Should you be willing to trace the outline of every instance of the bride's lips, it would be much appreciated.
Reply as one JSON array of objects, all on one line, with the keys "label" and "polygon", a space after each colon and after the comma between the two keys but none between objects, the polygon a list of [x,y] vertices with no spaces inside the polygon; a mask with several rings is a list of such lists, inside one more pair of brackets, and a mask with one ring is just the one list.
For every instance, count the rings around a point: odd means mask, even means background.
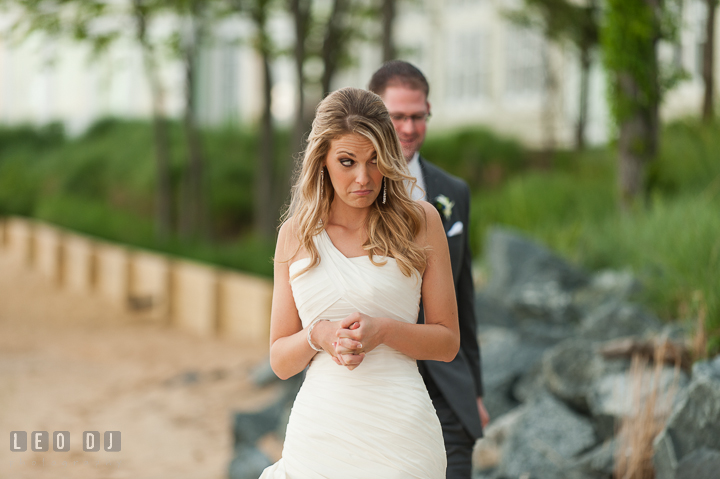
[{"label": "bride's lips", "polygon": [[356,190],[351,193],[361,196],[366,196],[373,192],[371,191],[373,190]]}]

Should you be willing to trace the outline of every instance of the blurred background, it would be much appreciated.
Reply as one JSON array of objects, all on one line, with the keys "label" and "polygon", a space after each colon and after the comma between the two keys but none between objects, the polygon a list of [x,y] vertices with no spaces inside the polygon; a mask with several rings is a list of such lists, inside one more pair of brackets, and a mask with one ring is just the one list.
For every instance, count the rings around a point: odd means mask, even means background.
[{"label": "blurred background", "polygon": [[[106,241],[271,279],[275,232],[288,197],[291,178],[318,101],[329,91],[346,86],[364,87],[382,61],[398,58],[414,63],[429,77],[432,114],[423,156],[468,182],[472,191],[471,241],[478,289],[491,281],[486,253],[486,233],[492,225],[504,225],[542,243],[582,269],[628,271],[644,286],[633,298],[656,313],[662,321],[684,326],[690,335],[702,334],[702,355],[720,352],[720,123],[717,116],[720,63],[715,0],[257,0],[1,0],[0,5],[0,217],[27,217]],[[6,290],[0,290],[0,301],[10,306],[11,291],[37,287],[9,264],[4,264]],[[256,341],[242,367],[260,360],[268,345]],[[1,318],[23,323],[22,304]],[[53,315],[67,311],[61,297]],[[212,338],[196,340],[212,350]],[[238,351],[231,340],[223,346]],[[137,322],[129,316],[118,323]]]}]

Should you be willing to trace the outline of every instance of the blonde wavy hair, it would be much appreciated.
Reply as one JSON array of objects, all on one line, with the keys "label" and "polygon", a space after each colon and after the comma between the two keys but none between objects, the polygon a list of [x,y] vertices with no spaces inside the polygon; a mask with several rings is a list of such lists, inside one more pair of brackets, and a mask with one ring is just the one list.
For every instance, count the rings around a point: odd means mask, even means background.
[{"label": "blonde wavy hair", "polygon": [[424,209],[412,199],[406,186],[408,180],[415,188],[416,180],[409,173],[396,133],[385,105],[379,96],[369,91],[349,87],[335,91],[322,100],[318,106],[306,147],[293,187],[290,205],[283,218],[283,222],[292,221],[294,233],[299,241],[298,252],[303,246],[310,256],[310,264],[292,277],[298,276],[319,264],[320,257],[312,238],[325,229],[335,194],[328,173],[321,182],[320,173],[329,150],[331,141],[347,134],[358,134],[366,138],[373,144],[377,157],[377,167],[384,177],[387,189],[386,203],[382,203],[381,194],[372,205],[365,224],[368,240],[362,245],[373,265],[380,266],[387,263],[374,261],[374,255],[394,258],[403,274],[409,278],[415,270],[422,275],[428,262],[425,248],[416,244],[415,239],[425,223]]}]

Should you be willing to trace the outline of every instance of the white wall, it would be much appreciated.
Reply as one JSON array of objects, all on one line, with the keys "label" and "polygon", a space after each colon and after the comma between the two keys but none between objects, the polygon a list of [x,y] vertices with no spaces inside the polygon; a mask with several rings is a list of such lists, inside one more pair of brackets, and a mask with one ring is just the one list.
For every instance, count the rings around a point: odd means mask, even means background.
[{"label": "white wall", "polygon": [[[572,144],[578,106],[579,68],[575,53],[546,44],[538,34],[520,31],[505,21],[500,9],[512,7],[517,0],[425,0],[400,3],[395,36],[402,55],[425,72],[431,85],[432,130],[440,130],[478,123],[534,146],[542,146],[548,137],[548,123],[560,145]],[[99,58],[91,62],[87,47],[68,41],[56,41],[36,35],[19,45],[0,39],[0,121],[4,123],[42,123],[62,119],[71,133],[79,133],[97,118],[109,115],[134,118],[149,117],[151,106],[140,49],[130,40],[120,42]],[[205,124],[255,121],[262,108],[260,60],[249,44],[253,31],[250,22],[235,20],[216,27],[215,36],[246,41],[208,46],[201,56],[199,116]],[[664,46],[664,57],[677,58],[694,76],[669,94],[663,109],[664,118],[699,114],[703,87],[696,60],[703,23],[702,0],[689,0],[681,47]],[[606,86],[600,59],[596,58],[591,75],[587,137],[590,144],[602,144],[613,132],[605,99]],[[294,74],[292,59],[284,56],[274,63],[273,113],[280,124],[290,124],[295,103]],[[382,59],[379,44],[357,44],[358,64],[337,76],[334,87],[351,86],[364,87]],[[183,108],[183,70],[179,61],[164,57],[162,75],[166,90],[166,109],[171,116],[179,116]],[[285,13],[272,20],[271,29],[280,46],[289,49],[294,41],[291,20]],[[559,93],[553,104],[553,122],[548,121],[543,71],[553,67],[559,80]],[[154,27],[153,35],[176,28],[175,19],[165,18]],[[720,84],[720,20],[716,38],[718,78]],[[8,13],[0,13],[0,27],[10,21]]]}]

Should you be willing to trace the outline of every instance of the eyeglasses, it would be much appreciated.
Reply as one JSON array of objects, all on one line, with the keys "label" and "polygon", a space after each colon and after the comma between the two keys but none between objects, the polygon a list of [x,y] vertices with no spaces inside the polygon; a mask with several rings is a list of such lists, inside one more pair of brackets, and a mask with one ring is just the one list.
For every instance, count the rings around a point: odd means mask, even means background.
[{"label": "eyeglasses", "polygon": [[401,123],[399,124],[405,123],[406,120],[410,120],[414,124],[418,124],[422,123],[426,121],[430,118],[431,114],[429,113],[424,113],[422,114],[417,114],[408,116],[400,114],[390,114],[391,120],[395,123]]}]

